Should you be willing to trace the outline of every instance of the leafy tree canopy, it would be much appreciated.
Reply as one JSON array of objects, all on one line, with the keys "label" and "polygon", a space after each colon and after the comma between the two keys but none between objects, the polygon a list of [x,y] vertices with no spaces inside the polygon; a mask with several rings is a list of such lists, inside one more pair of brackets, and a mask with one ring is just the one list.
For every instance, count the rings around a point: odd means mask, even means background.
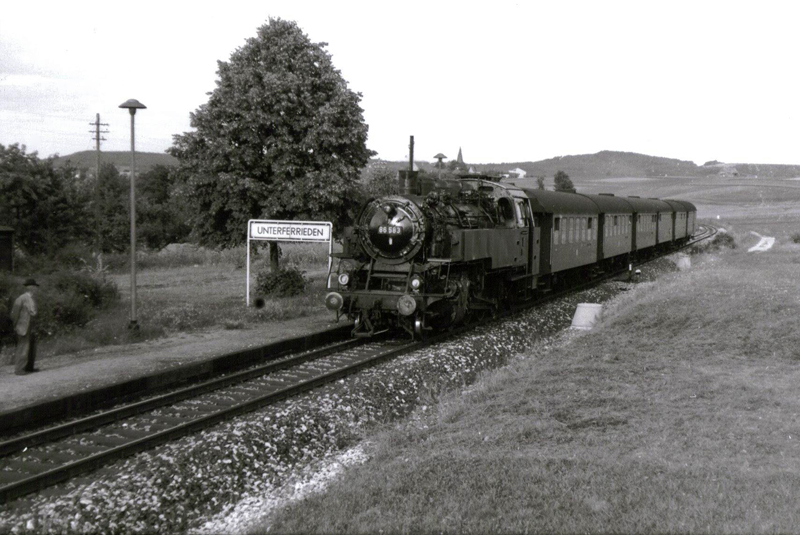
[{"label": "leafy tree canopy", "polygon": [[205,243],[228,245],[244,242],[247,219],[254,218],[295,219],[330,219],[338,222],[347,218],[357,191],[356,185],[360,170],[374,153],[366,148],[368,126],[364,123],[359,94],[351,91],[324,48],[327,43],[313,43],[294,22],[271,18],[227,62],[219,61],[217,86],[207,102],[190,115],[194,131],[174,136],[174,145],[168,152],[179,159],[186,181],[186,193],[193,205],[195,234]]},{"label": "leafy tree canopy", "polygon": [[554,187],[555,191],[570,192],[575,193],[576,191],[575,187],[568,174],[564,171],[558,170],[554,176]]},{"label": "leafy tree canopy", "polygon": [[27,154],[25,145],[13,144],[7,147],[0,143],[0,225],[7,225],[15,228],[15,242],[28,254],[51,254],[68,243],[85,239],[90,235],[85,203],[74,179],[78,171],[70,165],[59,169],[54,168],[52,158],[41,160],[35,152]]}]

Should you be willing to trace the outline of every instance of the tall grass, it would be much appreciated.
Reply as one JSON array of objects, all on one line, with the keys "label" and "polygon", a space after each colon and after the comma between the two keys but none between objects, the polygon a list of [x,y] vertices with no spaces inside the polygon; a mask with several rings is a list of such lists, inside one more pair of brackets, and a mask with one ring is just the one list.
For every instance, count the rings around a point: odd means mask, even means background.
[{"label": "tall grass", "polygon": [[769,253],[748,254],[744,247],[694,257],[695,268],[637,286],[608,307],[603,322],[594,332],[568,337],[569,342],[558,348],[540,348],[481,381],[469,393],[448,395],[432,415],[421,414],[373,439],[373,461],[351,471],[326,492],[289,507],[268,522],[274,532],[378,533],[383,532],[511,533],[642,532],[731,533],[796,532],[800,517],[795,498],[800,494],[800,398],[796,393],[800,377],[800,330],[796,328],[800,310],[796,278],[798,247],[785,243]]}]

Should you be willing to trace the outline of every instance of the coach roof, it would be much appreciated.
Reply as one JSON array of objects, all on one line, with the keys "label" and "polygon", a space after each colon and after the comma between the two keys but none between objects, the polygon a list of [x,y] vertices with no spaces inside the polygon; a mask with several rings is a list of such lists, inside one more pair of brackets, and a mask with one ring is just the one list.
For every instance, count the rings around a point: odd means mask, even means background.
[{"label": "coach roof", "polygon": [[625,200],[630,203],[636,213],[654,214],[665,210],[665,206],[663,202],[659,200],[649,199],[645,199],[637,197],[625,197]]},{"label": "coach roof", "polygon": [[623,198],[608,194],[590,195],[586,194],[585,196],[598,206],[599,211],[604,214],[608,213],[613,214],[630,214],[634,211],[632,205]]},{"label": "coach roof", "polygon": [[536,213],[577,214],[588,214],[595,215],[599,213],[597,205],[581,194],[550,191],[535,189],[525,189],[524,192],[530,198],[532,211]]},{"label": "coach roof", "polygon": [[681,206],[683,209],[678,211],[696,211],[696,206],[689,202],[681,200],[677,200],[665,199],[665,203],[666,202],[675,207],[676,204]]}]

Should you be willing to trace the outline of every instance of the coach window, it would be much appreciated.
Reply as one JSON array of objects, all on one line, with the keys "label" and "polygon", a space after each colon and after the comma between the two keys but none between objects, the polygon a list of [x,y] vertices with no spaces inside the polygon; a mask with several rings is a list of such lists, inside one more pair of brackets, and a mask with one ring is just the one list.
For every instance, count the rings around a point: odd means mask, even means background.
[{"label": "coach window", "polygon": [[575,241],[575,218],[570,216],[569,221],[569,243],[574,243]]},{"label": "coach window", "polygon": [[554,238],[554,244],[557,245],[559,244],[560,225],[561,219],[559,218],[554,218],[553,232]]}]

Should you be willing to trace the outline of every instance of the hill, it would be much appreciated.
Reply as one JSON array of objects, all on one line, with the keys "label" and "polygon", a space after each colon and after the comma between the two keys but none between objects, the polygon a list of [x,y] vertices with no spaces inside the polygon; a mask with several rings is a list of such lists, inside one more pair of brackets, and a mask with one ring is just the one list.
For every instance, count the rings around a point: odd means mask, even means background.
[{"label": "hill", "polygon": [[[740,177],[782,179],[800,177],[800,165],[790,165],[711,162],[701,167],[690,161],[619,151],[603,151],[593,154],[559,156],[535,162],[511,162],[480,164],[467,162],[478,171],[506,171],[517,168],[525,170],[529,178],[541,175],[550,178],[560,169],[574,179],[641,177],[653,178],[662,177]],[[157,165],[177,166],[179,160],[165,153],[137,152],[136,159],[137,168],[143,172]],[[56,158],[55,165],[65,165],[69,160],[75,167],[95,168],[95,151],[83,151]],[[130,165],[130,152],[124,151],[101,152],[102,161],[113,163],[120,171],[127,170]],[[408,161],[381,161],[392,170],[407,169]],[[430,172],[436,170],[430,161],[414,161],[419,169]],[[371,160],[370,166],[380,160]]]},{"label": "hill", "polygon": [[629,152],[609,151],[602,151],[595,154],[561,156],[535,162],[517,162],[493,164],[478,164],[474,166],[480,170],[493,169],[509,170],[517,167],[526,171],[528,177],[542,176],[551,177],[559,170],[566,172],[571,178],[638,177],[712,177],[716,176],[766,178],[791,178],[800,177],[800,165],[750,164],[745,163],[729,164],[717,162],[707,165],[698,166],[694,162],[662,157],[652,156]]},{"label": "hill", "polygon": [[564,171],[573,178],[626,177],[700,176],[705,174],[694,162],[668,158],[651,156],[628,152],[602,151],[595,154],[560,156],[541,161],[494,165],[488,167],[503,168],[508,165],[508,169],[518,167],[525,170],[529,176],[541,176],[551,177],[559,170]]},{"label": "hill", "polygon": [[[136,151],[136,161],[137,173],[141,172],[145,172],[157,165],[174,166],[178,166],[178,160],[170,155],[163,153],[140,152]],[[61,166],[66,165],[68,161],[74,166],[78,168],[83,168],[94,169],[96,164],[96,151],[83,151],[55,158],[54,162],[56,166]],[[131,156],[130,151],[111,151],[109,152],[101,152],[101,162],[113,163],[120,171],[129,169]]]},{"label": "hill", "polygon": [[[634,177],[641,178],[676,177],[698,178],[703,177],[730,177],[782,179],[800,177],[800,165],[759,164],[710,162],[700,166],[691,161],[619,151],[602,151],[594,154],[560,156],[540,161],[490,163],[486,164],[468,162],[466,163],[480,172],[491,171],[507,171],[517,168],[525,170],[528,178],[543,176],[550,178],[559,170],[566,172],[573,179],[589,179]],[[390,169],[407,169],[408,162],[385,162]],[[430,162],[416,161],[417,166],[422,170],[433,171],[433,166]]]}]

